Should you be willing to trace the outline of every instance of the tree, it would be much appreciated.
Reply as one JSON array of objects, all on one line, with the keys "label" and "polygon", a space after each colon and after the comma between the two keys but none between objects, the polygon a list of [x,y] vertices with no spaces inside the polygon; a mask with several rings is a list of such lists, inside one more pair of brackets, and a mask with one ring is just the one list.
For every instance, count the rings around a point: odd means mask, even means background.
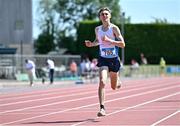
[{"label": "tree", "polygon": [[165,19],[157,18],[154,17],[154,22],[152,23],[159,24],[168,24],[168,23],[167,19],[163,18]]},{"label": "tree", "polygon": [[[98,19],[97,14],[99,8],[103,6],[105,6],[109,7],[112,11],[112,20],[115,24],[120,22],[120,9],[119,0],[111,0],[111,2],[108,0],[40,0],[39,6],[40,5],[39,9],[40,15],[42,15],[40,23],[40,28],[45,32],[41,33],[44,35],[48,35],[52,37],[52,44],[56,44],[56,46],[63,47],[73,47],[74,44],[75,46],[76,34],[76,30],[78,26],[80,21],[85,20],[96,20]],[[64,45],[64,40],[69,40],[71,41],[66,41],[66,45],[65,43]],[[43,34],[47,32],[50,34]],[[47,23],[48,21],[48,27],[47,25],[46,27]],[[68,42],[70,45],[67,44]],[[74,38],[73,40],[71,39]]]},{"label": "tree", "polygon": [[55,46],[52,42],[53,40],[53,36],[48,34],[45,32],[41,33],[38,37],[38,38],[35,42],[34,44],[35,50],[36,53],[41,54],[46,54],[55,48]]},{"label": "tree", "polygon": [[108,0],[67,0],[65,1],[61,0],[57,0],[57,2],[54,7],[55,11],[58,13],[59,25],[61,29],[59,30],[64,31],[65,31],[65,35],[70,36],[75,34],[72,34],[77,32],[73,31],[77,28],[79,22],[83,20],[94,20],[98,19],[97,14],[98,9],[103,6],[105,6],[109,7],[112,11],[113,16],[112,18],[113,22],[118,23],[120,22],[120,9],[119,0],[111,0],[111,2]]},{"label": "tree", "polygon": [[[98,20],[97,11],[98,13],[99,8],[105,6],[109,7],[112,11],[112,16],[113,14],[112,21],[115,23],[119,23],[120,21],[120,11],[119,0],[111,0],[111,2],[108,1],[110,0],[67,0],[65,1],[61,0],[57,0],[57,2],[54,7],[55,10],[58,14],[58,18],[59,30],[61,34],[58,34],[60,39],[59,40],[60,44],[57,45],[62,45],[66,46],[64,47],[75,47],[76,43],[75,43],[77,35],[76,32],[76,30],[78,26],[80,21],[85,20]],[[70,40],[72,41],[65,41],[67,42],[65,45],[64,44],[62,40]],[[74,50],[74,48],[67,48],[70,50]],[[66,39],[70,37],[71,39]],[[72,36],[74,39],[72,40]],[[69,42],[69,46],[68,44]]]},{"label": "tree", "polygon": [[38,38],[35,42],[34,46],[35,48],[35,52],[41,54],[46,54],[50,51],[54,50],[55,49],[56,33],[57,27],[55,22],[55,18],[54,18],[56,13],[55,12],[53,8],[53,6],[55,2],[55,0],[43,0],[39,2],[39,10],[38,10],[40,14],[39,13],[40,17],[39,25],[42,32],[38,37]]},{"label": "tree", "polygon": [[[95,10],[96,8],[96,2],[92,2],[96,0],[67,0],[65,1],[61,0],[57,0],[57,2],[54,7],[55,11],[58,13],[58,17],[59,31],[62,31],[65,36],[75,36],[76,30],[76,28],[78,24],[78,22],[87,18],[92,19],[90,20],[94,19],[95,15],[94,8]],[[93,7],[94,9],[92,9]]]}]

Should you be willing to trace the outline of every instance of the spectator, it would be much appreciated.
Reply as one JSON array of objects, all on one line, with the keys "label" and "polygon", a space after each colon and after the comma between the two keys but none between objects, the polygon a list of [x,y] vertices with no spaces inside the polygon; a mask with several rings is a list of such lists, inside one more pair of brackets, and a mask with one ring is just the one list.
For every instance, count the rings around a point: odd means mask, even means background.
[{"label": "spectator", "polygon": [[164,76],[165,72],[166,64],[166,62],[162,56],[160,59],[160,72],[161,76]]},{"label": "spectator", "polygon": [[70,64],[70,69],[72,76],[75,76],[73,77],[77,76],[77,71],[78,67],[77,69],[77,64],[73,59]]},{"label": "spectator", "polygon": [[141,58],[141,64],[144,65],[148,64],[147,59],[144,55],[143,53],[140,54]]},{"label": "spectator", "polygon": [[85,75],[86,71],[85,73],[86,69],[86,64],[84,59],[83,59],[80,64],[80,72],[81,76],[85,76]]},{"label": "spectator", "polygon": [[87,72],[87,75],[91,70],[91,63],[89,59],[90,58],[86,58],[85,63],[85,72]]},{"label": "spectator", "polygon": [[27,71],[28,77],[30,82],[30,86],[33,86],[33,82],[36,77],[35,72],[35,63],[31,60],[26,59],[25,62],[25,67]]},{"label": "spectator", "polygon": [[46,64],[48,68],[49,72],[50,85],[51,84],[53,84],[54,80],[54,71],[55,65],[53,60],[49,59],[47,59]]},{"label": "spectator", "polygon": [[139,63],[134,59],[132,59],[131,62],[131,69],[138,69],[139,67]]},{"label": "spectator", "polygon": [[93,58],[90,66],[91,70],[91,77],[93,78],[98,76],[98,68],[97,63],[98,65],[98,61],[95,57],[94,60]]},{"label": "spectator", "polygon": [[139,69],[139,63],[134,59],[131,60],[130,73],[130,75],[131,77],[133,73]]},{"label": "spectator", "polygon": [[98,63],[97,59],[95,57],[94,60],[93,58],[90,66],[91,70],[92,71],[96,72],[98,69],[97,65]]}]

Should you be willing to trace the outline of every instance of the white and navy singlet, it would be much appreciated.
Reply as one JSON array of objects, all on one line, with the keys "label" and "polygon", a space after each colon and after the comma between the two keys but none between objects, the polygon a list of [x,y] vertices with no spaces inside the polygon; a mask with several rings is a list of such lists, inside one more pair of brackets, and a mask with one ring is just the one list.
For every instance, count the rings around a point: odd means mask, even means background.
[{"label": "white and navy singlet", "polygon": [[108,30],[107,31],[103,31],[102,29],[102,25],[98,27],[98,31],[97,35],[98,33],[99,48],[99,53],[101,57],[106,58],[113,58],[118,57],[118,51],[119,47],[118,47],[106,42],[102,42],[104,41],[102,39],[105,35],[111,39],[115,40],[115,36],[113,32],[113,27],[111,24]]}]

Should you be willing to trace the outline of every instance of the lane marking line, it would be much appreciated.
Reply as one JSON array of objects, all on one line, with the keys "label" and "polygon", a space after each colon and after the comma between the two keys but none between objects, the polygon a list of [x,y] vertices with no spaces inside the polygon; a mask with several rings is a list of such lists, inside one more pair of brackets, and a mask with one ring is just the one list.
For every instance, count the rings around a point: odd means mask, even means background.
[{"label": "lane marking line", "polygon": [[152,124],[151,125],[151,126],[155,126],[162,122],[175,115],[179,113],[180,111],[180,110],[177,110],[177,111],[163,118],[156,122]]},{"label": "lane marking line", "polygon": [[[60,92],[65,91],[66,93],[67,88],[63,88],[65,89],[60,90],[62,89],[53,89],[52,91],[52,89],[44,91],[35,91],[27,93],[20,94],[14,95],[15,94],[8,95],[4,94],[6,95],[1,97],[0,96],[1,100],[3,99],[4,100],[14,99],[12,100],[17,99],[26,98],[40,96],[44,96],[53,94],[57,94],[57,91],[62,91]],[[144,85],[149,85],[149,84],[148,82],[148,84],[144,84],[144,81],[146,81],[145,79],[142,83],[141,80],[136,80],[136,81],[132,83],[134,84],[138,83],[137,84],[139,85],[128,85],[128,88],[137,87],[146,86]],[[71,90],[73,89],[77,89],[77,92],[81,90],[86,90],[86,92],[88,88],[80,87],[76,88],[78,87],[72,87]],[[166,80],[158,80],[158,81],[157,83],[157,80],[153,80],[153,83],[150,83],[150,84],[159,83],[162,83]],[[83,86],[89,87],[93,86],[91,85],[85,85]],[[133,82],[128,82],[130,81],[126,82],[122,82],[125,83],[127,86],[127,83],[131,83]],[[23,95],[29,95],[27,96],[21,96]],[[8,98],[2,98],[5,97],[8,96]],[[168,81],[171,82],[171,80]],[[53,92],[56,91],[56,93]],[[44,93],[46,94],[41,94]],[[73,91],[72,93],[74,93]],[[142,84],[139,84],[140,83]],[[79,89],[80,88],[82,89]],[[30,95],[32,96],[29,96]]]},{"label": "lane marking line", "polygon": [[[89,99],[98,97],[96,96],[98,95],[93,95],[93,96],[78,98],[79,99],[74,99],[63,101],[57,102],[46,104],[35,106],[33,106],[24,108],[9,110],[0,112],[0,114],[5,114],[6,113],[20,111],[32,109],[37,108],[49,106],[54,105],[60,104],[64,103],[77,101]],[[142,87],[137,89],[130,89],[123,92],[125,92],[138,91],[136,90],[147,89],[157,87],[162,87],[160,85],[156,86],[158,85],[154,86],[146,87]],[[112,92],[114,93],[110,93],[105,96],[115,95],[114,94],[124,93],[122,92]],[[169,83],[171,84],[167,84],[167,85],[174,84],[176,83]],[[163,87],[166,85],[162,85]],[[168,88],[167,86],[166,88]]]},{"label": "lane marking line", "polygon": [[[156,99],[145,102],[132,106],[119,110],[113,112],[106,115],[106,117],[109,116],[113,115],[120,112],[130,110],[128,109],[133,109],[147,104],[160,100],[170,97],[177,95],[179,95],[180,93],[180,92],[177,92],[175,93],[161,97]],[[77,123],[70,126],[75,126],[85,123],[89,122],[88,121],[84,121],[84,122]],[[96,119],[100,118],[98,117],[94,118]]]},{"label": "lane marking line", "polygon": [[[49,99],[54,98],[54,99],[63,97],[74,96],[86,94],[94,92],[98,92],[96,91],[87,91],[84,93],[85,92],[81,93],[75,93],[77,94],[72,93],[69,95],[63,95],[50,97],[42,98],[35,99],[29,100],[25,100],[21,101],[13,102],[2,104],[0,104],[0,107],[8,105],[11,105],[24,103],[36,101],[40,101]],[[46,94],[41,94],[38,96],[44,96],[48,94]],[[112,90],[110,89],[106,89],[106,91]],[[53,94],[57,94],[57,92],[55,93],[51,93]],[[155,83],[152,83],[149,85],[153,84]],[[169,85],[168,83],[167,85]],[[158,86],[160,86],[159,84]],[[31,97],[30,95],[29,97]],[[142,88],[142,85],[141,86]],[[136,87],[137,89],[137,86]]]},{"label": "lane marking line", "polygon": [[[4,125],[5,125],[19,122],[28,120],[33,119],[34,119],[47,116],[61,113],[69,111],[76,110],[83,108],[89,107],[92,106],[97,105],[100,103],[95,103],[93,104],[82,106],[77,107],[64,110],[60,111],[53,112],[46,114],[36,116],[22,119],[9,122],[1,124]],[[179,85],[175,86],[169,87],[153,90],[145,92],[132,95],[119,98],[111,100],[106,101],[105,103],[106,103],[119,100],[130,98],[143,95],[152,93],[166,90],[174,88],[180,87]],[[137,107],[142,106],[142,105],[153,102],[154,101],[159,100],[163,98],[169,97],[172,95],[167,95],[169,96],[164,96],[164,97],[153,100],[143,103],[136,105],[134,106]],[[131,107],[129,107],[125,109],[122,110],[124,111],[135,107],[133,106]],[[180,94],[180,92],[178,93],[174,93],[174,95]],[[110,114],[114,114],[118,112],[116,111],[114,112]]]}]

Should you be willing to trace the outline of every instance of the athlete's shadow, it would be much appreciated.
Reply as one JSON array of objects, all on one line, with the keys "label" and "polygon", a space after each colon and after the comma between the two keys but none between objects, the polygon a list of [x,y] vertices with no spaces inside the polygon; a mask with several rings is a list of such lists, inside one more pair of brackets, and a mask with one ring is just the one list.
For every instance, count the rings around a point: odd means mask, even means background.
[{"label": "athlete's shadow", "polygon": [[75,123],[88,122],[99,122],[94,119],[86,119],[84,120],[71,120],[57,121],[51,121],[53,122],[49,121],[41,121],[37,122],[39,121],[35,122],[31,122],[23,123],[24,124],[53,124],[58,123],[56,124],[65,123]]}]

